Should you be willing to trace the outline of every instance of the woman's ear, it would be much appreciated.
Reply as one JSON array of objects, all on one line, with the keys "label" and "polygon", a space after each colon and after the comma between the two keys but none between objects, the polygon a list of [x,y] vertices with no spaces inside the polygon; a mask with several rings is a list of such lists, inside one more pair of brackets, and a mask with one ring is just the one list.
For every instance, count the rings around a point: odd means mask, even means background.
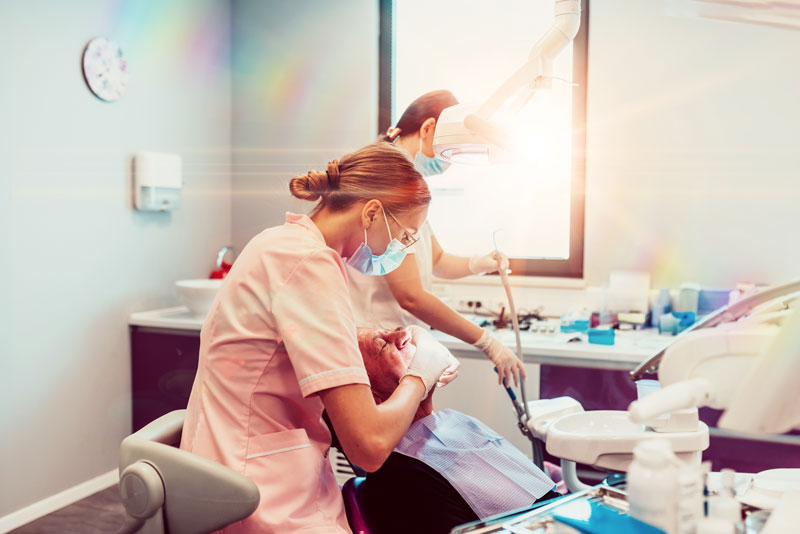
[{"label": "woman's ear", "polygon": [[427,143],[428,140],[432,140],[435,131],[436,119],[432,117],[430,117],[423,122],[420,128],[420,135],[423,140],[423,143]]},{"label": "woman's ear", "polygon": [[362,208],[361,217],[362,229],[368,229],[371,225],[377,218],[378,214],[382,207],[380,202],[376,199],[372,199],[365,203],[364,207]]}]

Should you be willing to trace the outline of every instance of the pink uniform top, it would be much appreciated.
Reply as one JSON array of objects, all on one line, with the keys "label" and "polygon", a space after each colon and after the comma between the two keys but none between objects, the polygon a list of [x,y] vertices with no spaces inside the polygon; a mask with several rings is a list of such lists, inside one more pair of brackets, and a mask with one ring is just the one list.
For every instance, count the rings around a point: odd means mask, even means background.
[{"label": "pink uniform top", "polygon": [[308,216],[287,213],[285,225],[266,229],[250,241],[236,261],[218,293],[202,327],[198,370],[189,401],[180,448],[216,461],[254,480],[261,493],[260,505],[252,516],[225,529],[225,533],[349,533],[342,498],[327,457],[332,438],[321,417],[323,405],[316,392],[345,384],[369,384],[357,342],[356,329],[346,281],[345,266],[339,254],[327,246],[321,233]]}]

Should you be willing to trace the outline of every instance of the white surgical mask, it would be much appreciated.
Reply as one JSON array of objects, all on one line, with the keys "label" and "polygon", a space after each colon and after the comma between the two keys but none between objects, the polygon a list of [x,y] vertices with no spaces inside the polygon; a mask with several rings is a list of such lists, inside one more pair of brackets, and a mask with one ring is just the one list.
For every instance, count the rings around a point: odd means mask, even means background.
[{"label": "white surgical mask", "polygon": [[440,159],[426,156],[422,150],[422,139],[420,135],[420,145],[414,163],[416,168],[423,177],[427,177],[442,174],[449,168],[451,162],[444,161]]},{"label": "white surgical mask", "polygon": [[385,222],[390,241],[384,253],[380,255],[374,255],[367,243],[367,237],[366,228],[364,231],[364,240],[352,255],[347,259],[346,264],[358,271],[364,274],[377,276],[386,274],[396,269],[403,261],[406,255],[406,251],[403,245],[397,238],[393,238],[391,234],[385,212],[382,207]]}]

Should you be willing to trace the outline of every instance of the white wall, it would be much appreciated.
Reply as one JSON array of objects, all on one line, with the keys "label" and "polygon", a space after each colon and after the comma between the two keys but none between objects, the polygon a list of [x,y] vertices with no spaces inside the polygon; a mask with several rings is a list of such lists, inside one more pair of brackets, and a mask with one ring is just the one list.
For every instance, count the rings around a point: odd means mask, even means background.
[{"label": "white wall", "polygon": [[306,0],[299,2],[288,0],[233,0],[233,153],[233,240],[240,250],[252,236],[267,227],[283,223],[285,211],[307,212],[312,204],[290,198],[287,182],[296,174],[304,174],[311,169],[324,169],[327,162],[373,141],[377,135],[378,2],[374,0]]},{"label": "white wall", "polygon": [[674,286],[688,280],[714,287],[729,287],[737,281],[776,283],[800,277],[800,252],[795,234],[800,225],[800,133],[800,107],[797,53],[800,48],[800,31],[717,21],[666,16],[664,1],[605,0],[591,4],[589,55],[586,250],[586,277],[592,286],[603,283],[612,269],[633,268],[652,271],[653,287]]},{"label": "white wall", "polygon": [[[800,78],[794,55],[800,48],[800,32],[758,26],[667,16],[663,0],[605,0],[591,3],[589,58],[585,277],[589,285],[601,286],[613,269],[638,269],[651,271],[653,287],[676,286],[687,280],[713,287],[732,286],[737,280],[774,283],[800,276],[800,247],[787,245],[793,229],[800,226],[798,175],[800,171],[797,126],[800,122],[800,101],[795,97]],[[248,39],[239,42],[245,48],[259,45],[259,61],[285,75],[272,83],[298,89],[284,94],[252,81],[251,72],[268,72],[256,62],[235,73],[235,146],[249,150],[237,153],[234,185],[233,234],[239,246],[266,225],[279,223],[284,209],[307,209],[287,196],[286,183],[293,173],[324,162],[326,151],[317,149],[371,141],[372,130],[361,126],[371,120],[374,74],[364,67],[377,49],[374,38],[366,39],[376,3],[351,0],[341,8],[286,8],[286,4],[273,1],[280,16],[261,20],[250,2],[243,2]],[[341,37],[342,17],[353,18],[347,35]],[[276,45],[291,35],[297,39],[290,48]],[[325,42],[324,62],[319,46],[309,46],[313,34],[315,43]],[[331,75],[330,64],[344,70],[339,76]],[[349,90],[342,96],[340,86],[346,78]],[[277,68],[294,61],[294,69]]]},{"label": "white wall", "polygon": [[[230,144],[229,5],[215,0],[144,0],[55,2],[40,0],[13,0],[0,3],[0,71],[4,74],[0,89],[0,468],[0,517],[117,467],[119,441],[130,432],[130,368],[127,318],[128,312],[175,304],[172,283],[179,278],[208,276],[217,250],[230,240]],[[129,155],[147,149],[179,153],[184,161],[183,205],[172,214],[134,213],[130,199]],[[98,34],[118,40],[130,63],[130,84],[127,92],[116,104],[102,103],[88,92],[79,69],[82,47]]]}]

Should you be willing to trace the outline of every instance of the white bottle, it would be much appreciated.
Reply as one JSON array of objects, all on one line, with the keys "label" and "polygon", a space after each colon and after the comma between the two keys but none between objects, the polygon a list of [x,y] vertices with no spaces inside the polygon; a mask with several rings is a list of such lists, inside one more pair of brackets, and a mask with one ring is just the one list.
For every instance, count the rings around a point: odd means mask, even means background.
[{"label": "white bottle", "polygon": [[736,500],[734,487],[735,477],[735,472],[730,469],[721,469],[722,483],[722,487],[718,494],[709,498],[709,516],[722,520],[728,523],[735,531],[739,530],[742,520],[740,503]]},{"label": "white bottle", "polygon": [[634,458],[627,473],[627,490],[630,507],[629,514],[635,518],[662,529],[668,534],[678,534],[678,469],[675,463],[677,459],[672,451],[670,443],[664,439],[653,439],[640,442],[633,449]]},{"label": "white bottle", "polygon": [[709,517],[703,517],[698,525],[697,534],[736,534],[734,527],[728,522],[719,518]]},{"label": "white bottle", "polygon": [[683,462],[676,458],[678,471],[678,534],[696,534],[699,523],[704,516],[703,480],[701,466]]}]

